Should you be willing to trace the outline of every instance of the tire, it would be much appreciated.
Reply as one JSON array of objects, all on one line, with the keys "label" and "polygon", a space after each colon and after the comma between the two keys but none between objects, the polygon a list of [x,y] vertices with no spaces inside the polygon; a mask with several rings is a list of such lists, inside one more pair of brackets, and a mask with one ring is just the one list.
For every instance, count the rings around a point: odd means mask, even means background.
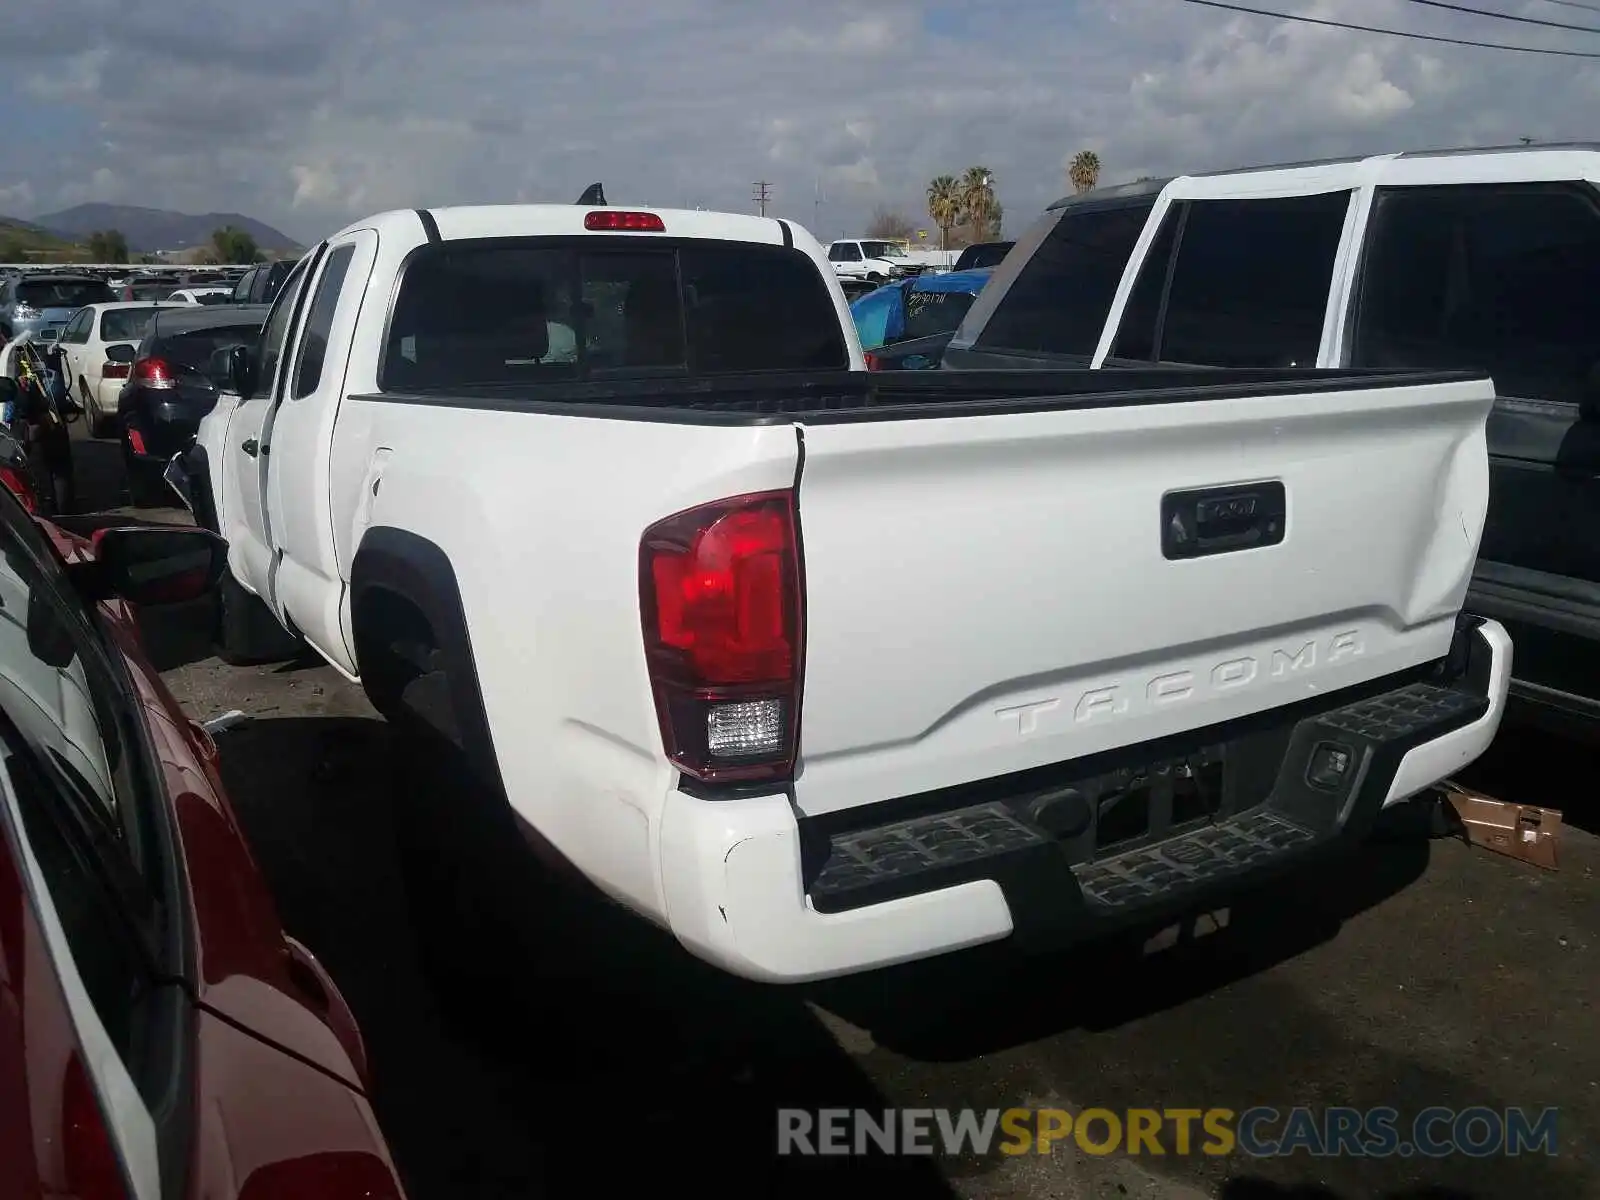
[{"label": "tire", "polygon": [[[436,669],[406,683],[391,713],[394,819],[408,918],[422,968],[441,1012],[465,1033],[528,1020],[528,1001],[550,993],[549,969],[571,963],[572,956],[555,951],[562,934],[552,925],[569,906],[526,845],[502,791],[473,768],[464,752],[451,710],[448,679]],[[519,987],[519,977],[533,968],[539,977]],[[486,1013],[485,1004],[505,1007]]]},{"label": "tire", "polygon": [[217,589],[215,649],[219,658],[230,665],[241,666],[294,660],[306,650],[303,640],[284,629],[272,612],[260,598],[244,589],[229,570],[225,569]]},{"label": "tire", "polygon": [[108,438],[114,433],[112,420],[102,413],[92,391],[88,386],[85,380],[80,377],[79,382],[80,395],[88,422],[91,436],[95,438]]}]

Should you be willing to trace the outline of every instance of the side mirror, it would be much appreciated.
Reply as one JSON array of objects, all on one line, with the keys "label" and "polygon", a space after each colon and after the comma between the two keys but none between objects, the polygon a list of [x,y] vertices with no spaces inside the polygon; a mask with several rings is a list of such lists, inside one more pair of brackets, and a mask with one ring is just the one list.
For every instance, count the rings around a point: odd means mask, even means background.
[{"label": "side mirror", "polygon": [[132,526],[107,528],[95,532],[92,538],[93,561],[70,569],[71,576],[86,600],[99,600],[117,597],[137,606],[182,603],[200,598],[216,585],[226,566],[227,542],[209,531],[191,527]]},{"label": "side mirror", "polygon": [[136,350],[132,344],[123,343],[108,346],[105,350],[105,358],[109,363],[130,364],[134,362],[136,357]]},{"label": "side mirror", "polygon": [[249,347],[241,344],[236,344],[220,348],[211,355],[208,361],[207,375],[218,388],[236,393],[243,399],[248,399],[253,392],[254,370],[253,356]]}]

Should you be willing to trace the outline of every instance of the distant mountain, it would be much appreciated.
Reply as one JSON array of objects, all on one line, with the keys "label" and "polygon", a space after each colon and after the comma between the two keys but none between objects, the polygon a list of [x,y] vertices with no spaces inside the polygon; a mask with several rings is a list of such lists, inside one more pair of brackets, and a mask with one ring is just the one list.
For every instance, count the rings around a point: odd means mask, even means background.
[{"label": "distant mountain", "polygon": [[195,215],[142,207],[96,203],[90,203],[34,217],[31,224],[74,241],[82,240],[95,231],[119,230],[126,239],[131,252],[141,254],[198,247],[209,242],[213,231],[224,226],[232,226],[248,233],[262,250],[290,250],[299,248],[291,238],[266,224],[238,213],[211,213]]},{"label": "distant mountain", "polygon": [[34,223],[12,217],[0,215],[0,261],[21,261],[39,253],[50,253],[65,258],[72,257],[78,250],[71,239],[54,234]]}]

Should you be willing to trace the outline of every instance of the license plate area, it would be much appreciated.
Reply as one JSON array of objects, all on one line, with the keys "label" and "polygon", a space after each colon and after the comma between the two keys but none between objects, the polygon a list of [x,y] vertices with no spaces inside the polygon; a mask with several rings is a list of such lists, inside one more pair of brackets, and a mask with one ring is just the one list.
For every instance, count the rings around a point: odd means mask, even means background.
[{"label": "license plate area", "polygon": [[1211,823],[1228,810],[1227,745],[1219,744],[1133,766],[1125,766],[1025,799],[1019,814],[1059,840],[1070,862],[1089,862],[1107,855],[1120,854]]}]

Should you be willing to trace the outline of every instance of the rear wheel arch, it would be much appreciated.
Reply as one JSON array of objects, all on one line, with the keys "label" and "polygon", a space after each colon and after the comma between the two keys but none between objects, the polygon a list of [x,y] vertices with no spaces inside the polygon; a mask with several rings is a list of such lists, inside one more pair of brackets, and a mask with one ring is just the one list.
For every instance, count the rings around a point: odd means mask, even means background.
[{"label": "rear wheel arch", "polygon": [[411,683],[437,671],[444,679],[449,713],[416,715],[448,720],[455,740],[482,782],[505,794],[491,737],[458,581],[447,553],[434,542],[408,531],[380,525],[367,530],[353,560],[351,574],[351,621],[358,670],[370,700],[386,718],[398,713]]}]

